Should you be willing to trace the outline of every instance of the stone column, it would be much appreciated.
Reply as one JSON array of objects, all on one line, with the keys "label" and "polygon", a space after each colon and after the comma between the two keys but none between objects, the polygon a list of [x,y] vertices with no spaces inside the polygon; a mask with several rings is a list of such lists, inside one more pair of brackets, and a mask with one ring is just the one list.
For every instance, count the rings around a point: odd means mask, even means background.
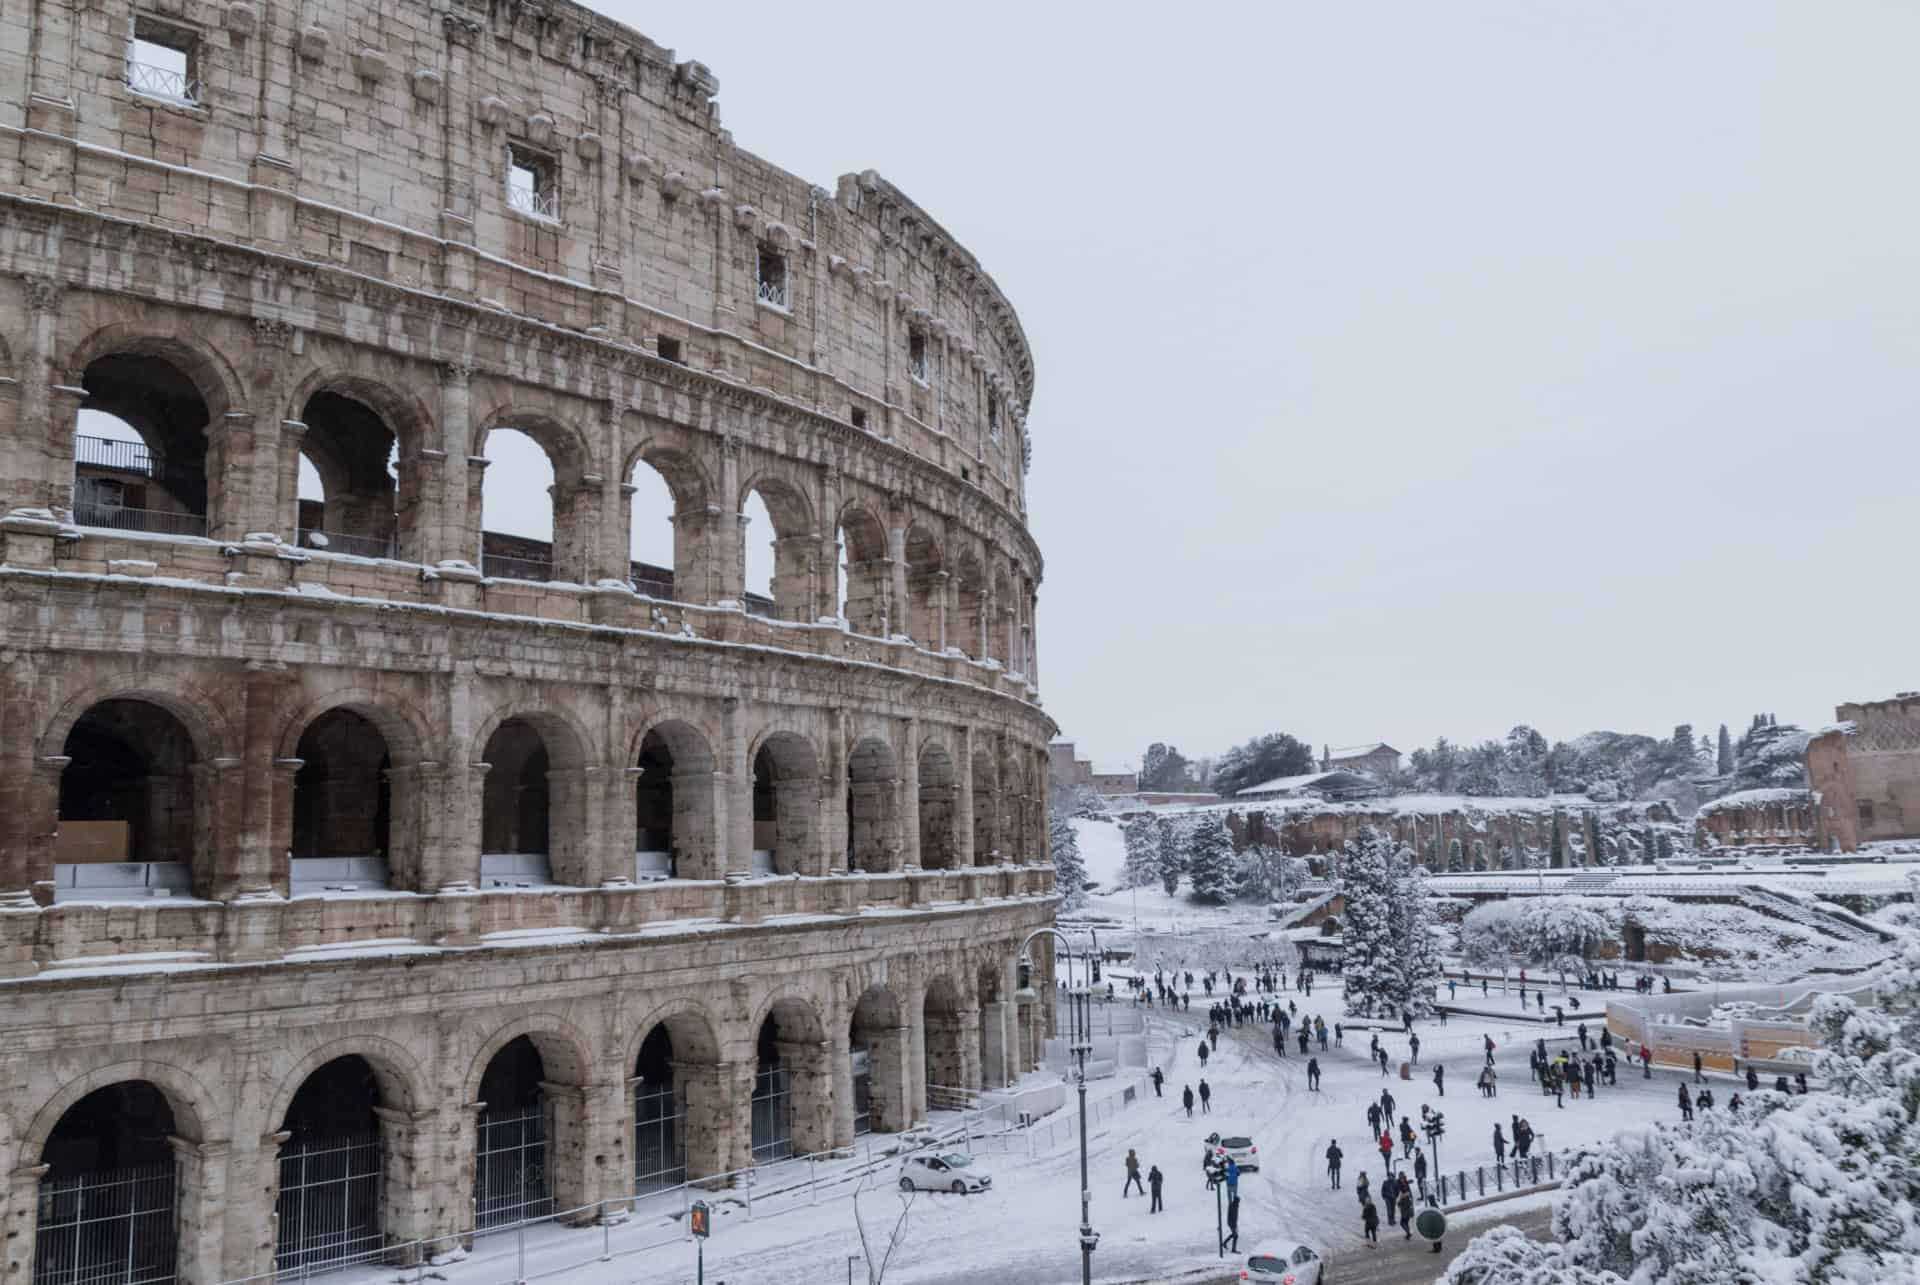
[{"label": "stone column", "polygon": [[674,807],[673,840],[676,877],[686,879],[721,879],[726,871],[726,820],[728,813],[727,777],[721,772],[698,771],[673,774]]},{"label": "stone column", "polygon": [[721,434],[721,492],[718,512],[708,530],[712,545],[709,555],[715,595],[710,601],[744,601],[744,549],[742,533],[745,518],[740,509],[740,442],[730,431]]},{"label": "stone column", "polygon": [[739,699],[729,696],[722,701],[722,743],[720,747],[720,798],[725,801],[719,816],[725,820],[717,829],[721,844],[722,870],[729,875],[745,875],[751,873],[753,844],[753,779],[747,759],[747,737]]},{"label": "stone column", "polygon": [[911,1110],[912,1072],[908,1061],[912,1046],[911,1028],[905,1025],[883,1030],[870,1036],[869,1045],[871,1098],[878,1131],[901,1132],[912,1124]]},{"label": "stone column", "polygon": [[838,1019],[829,1027],[830,1037],[828,1041],[831,1059],[832,1092],[832,1145],[836,1148],[847,1148],[853,1145],[855,1137],[855,1123],[853,1117],[851,1050],[846,1036],[847,1024],[844,1019]]},{"label": "stone column", "polygon": [[274,445],[276,456],[273,477],[277,501],[272,507],[274,521],[262,531],[271,531],[286,543],[297,544],[299,524],[298,478],[302,447],[309,426],[298,420],[285,419],[280,421],[277,441]]},{"label": "stone column", "polygon": [[275,787],[275,730],[279,694],[288,676],[285,667],[271,662],[248,662],[242,677],[243,743],[240,759],[241,797],[230,844],[215,848],[219,854],[213,874],[213,899],[227,901],[287,894],[284,848],[277,859],[273,850]]},{"label": "stone column", "polygon": [[948,628],[949,604],[952,591],[952,576],[944,570],[933,573],[934,586],[931,591],[934,608],[934,628],[936,637],[927,643],[935,652],[944,653],[948,646]]},{"label": "stone column", "polygon": [[1007,1067],[1007,1002],[995,1000],[983,1003],[981,1010],[980,1050],[983,1088],[1002,1088],[1011,1082]]},{"label": "stone column", "polygon": [[580,887],[598,887],[603,880],[608,862],[603,807],[605,800],[604,770],[595,764],[548,771],[550,812],[549,864],[555,882]]},{"label": "stone column", "polygon": [[206,426],[207,536],[217,541],[238,542],[256,528],[250,522],[254,505],[256,445],[253,417],[241,411],[220,416]]},{"label": "stone column", "polygon": [[[178,1231],[177,1274],[178,1285],[208,1285],[223,1279],[223,1220],[227,1207],[230,1149],[227,1141],[194,1142],[176,1137],[170,1139],[177,1163],[176,1214]],[[270,1209],[257,1209],[258,1225],[268,1226]],[[258,1204],[257,1193],[236,1193],[239,1200]]]},{"label": "stone column", "polygon": [[910,716],[901,720],[902,746],[901,756],[903,768],[900,779],[894,815],[899,819],[901,868],[912,872],[922,868],[920,825],[920,791],[917,747],[919,743],[918,719]]},{"label": "stone column", "polygon": [[543,1083],[541,1088],[551,1104],[553,1126],[548,1145],[548,1161],[556,1210],[566,1212],[560,1221],[575,1226],[596,1222],[603,1213],[603,1202],[619,1200],[631,1191],[631,1170],[622,1133],[627,1123],[627,1111],[621,1100],[625,1092],[625,1079],[574,1085]]},{"label": "stone column", "polygon": [[782,1040],[776,1043],[782,1065],[788,1070],[791,1109],[792,1145],[796,1154],[811,1154],[832,1149],[836,1144],[835,1060],[827,1042],[791,1042]]},{"label": "stone column", "polygon": [[[35,788],[46,774],[37,768],[35,758],[38,712],[34,698],[34,673],[29,658],[17,653],[0,667],[0,907],[27,909],[33,905],[30,891],[47,844],[42,835],[50,835],[57,825],[57,811],[48,809],[43,802],[51,800],[57,810],[57,778],[68,762],[63,756],[51,775],[55,789]],[[8,975],[11,969],[0,961],[0,975]]]},{"label": "stone column", "polygon": [[957,762],[955,766],[955,797],[953,827],[953,868],[964,871],[974,865],[973,767],[973,734],[971,726],[962,726],[957,737]]},{"label": "stone column", "polygon": [[[8,1174],[4,1199],[4,1237],[0,1239],[0,1271],[4,1271],[4,1279],[10,1282],[26,1282],[31,1280],[35,1256],[40,1182],[51,1167],[45,1164],[29,1164],[12,1168]],[[6,1155],[23,1160],[9,1147]]]},{"label": "stone column", "polygon": [[[471,99],[475,91],[472,73],[472,48],[484,28],[483,23],[465,15],[442,13],[441,19],[447,46],[443,91],[446,101],[441,117],[445,143],[445,188],[442,200],[441,235],[446,239],[471,245],[474,235],[475,202],[473,176],[491,171],[491,166],[477,167],[473,152],[475,120]],[[471,290],[470,280],[450,283],[463,293]],[[466,448],[463,443],[454,458],[464,456]]]},{"label": "stone column", "polygon": [[957,1014],[957,1032],[960,1049],[962,1082],[959,1087],[969,1090],[982,1090],[985,1086],[983,1080],[982,1011],[979,1007],[961,1008]]},{"label": "stone column", "polygon": [[838,615],[840,604],[839,568],[842,549],[839,537],[838,520],[841,497],[841,474],[836,466],[829,464],[822,468],[818,491],[819,539],[816,559],[816,619]]},{"label": "stone column", "polygon": [[20,281],[28,312],[28,342],[21,356],[19,383],[0,386],[0,516],[9,520],[9,533],[20,523],[50,539],[54,529],[43,524],[70,511],[75,415],[85,392],[76,389],[57,396],[54,363],[57,353],[59,312],[67,286],[51,277],[31,276]]},{"label": "stone column", "polygon": [[909,599],[908,595],[905,517],[901,510],[895,508],[887,534],[888,555],[890,563],[890,597],[887,636],[908,634],[909,630]]},{"label": "stone column", "polygon": [[[683,1096],[685,1115],[684,1151],[689,1181],[725,1172],[732,1168],[735,1124],[731,1102],[732,1066],[724,1062],[701,1063],[678,1061],[673,1063],[675,1084]],[[750,1153],[750,1131],[745,1146]]]},{"label": "stone column", "polygon": [[[382,1157],[382,1231],[389,1244],[425,1240],[437,1234],[432,1211],[435,1180],[435,1140],[443,1114],[437,1108],[414,1112],[376,1106]],[[413,1265],[421,1256],[417,1248],[400,1252],[396,1265]]]},{"label": "stone column", "polygon": [[849,867],[848,859],[850,838],[847,821],[847,804],[849,787],[845,711],[837,705],[828,710],[827,769],[823,792],[823,842],[829,873],[845,873]]},{"label": "stone column", "polygon": [[274,886],[291,889],[290,867],[296,775],[305,762],[298,758],[278,758],[272,762],[271,785],[272,802],[267,843],[267,857]]},{"label": "stone column", "polygon": [[491,463],[485,456],[466,456],[467,471],[463,511],[465,526],[457,548],[466,550],[466,558],[454,557],[456,566],[463,562],[484,572],[484,527],[485,523],[483,482],[485,471]]},{"label": "stone column", "polygon": [[926,1073],[927,1029],[925,1010],[925,985],[916,984],[908,988],[904,1000],[908,1022],[907,1074],[905,1081],[908,1092],[908,1114],[911,1122],[923,1122],[927,1117],[927,1077]]},{"label": "stone column", "polygon": [[[420,554],[423,563],[469,568],[478,565],[479,542],[476,530],[478,507],[472,501],[475,484],[471,460],[470,383],[473,367],[453,361],[439,366],[441,436],[437,447],[438,461],[428,461],[426,449],[422,451],[422,494],[434,480],[432,522],[422,514],[422,530],[431,532]],[[456,467],[454,462],[465,462],[464,467]]]}]

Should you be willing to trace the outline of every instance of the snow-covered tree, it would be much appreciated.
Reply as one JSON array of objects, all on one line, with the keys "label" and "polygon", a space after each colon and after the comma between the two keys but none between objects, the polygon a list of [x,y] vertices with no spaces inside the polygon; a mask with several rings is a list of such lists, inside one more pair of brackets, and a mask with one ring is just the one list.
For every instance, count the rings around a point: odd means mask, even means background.
[{"label": "snow-covered tree", "polygon": [[1396,939],[1395,887],[1389,868],[1390,839],[1370,827],[1346,845],[1342,866],[1341,890],[1345,908],[1342,971],[1346,1009],[1360,1016],[1397,1016],[1407,994],[1403,964],[1404,944]]},{"label": "snow-covered tree", "polygon": [[1156,868],[1163,890],[1169,895],[1176,894],[1185,866],[1185,825],[1170,818],[1163,817],[1156,820]]},{"label": "snow-covered tree", "polygon": [[1650,1128],[1628,1131],[1574,1160],[1553,1216],[1554,1242],[1535,1241],[1504,1227],[1475,1240],[1441,1277],[1445,1285],[1646,1285],[1667,1281],[1763,1281],[1771,1285],[1876,1285],[1913,1278],[1920,1253],[1920,948],[1917,943],[1878,981],[1873,1008],[1831,994],[1815,1002],[1811,1025],[1827,1047],[1815,1059],[1814,1071],[1824,1086],[1804,1096],[1763,1091],[1746,1097],[1740,1112],[1704,1111],[1690,1129]]},{"label": "snow-covered tree", "polygon": [[1192,899],[1211,904],[1223,904],[1233,899],[1238,891],[1238,875],[1231,837],[1223,823],[1208,818],[1193,826],[1187,834],[1185,846],[1185,863]]},{"label": "snow-covered tree", "polygon": [[1121,828],[1125,854],[1120,883],[1123,888],[1147,887],[1159,880],[1157,863],[1158,841],[1154,819],[1145,815],[1128,820]]},{"label": "snow-covered tree", "polygon": [[1315,762],[1310,747],[1288,733],[1281,732],[1259,736],[1224,753],[1213,767],[1212,787],[1224,797],[1231,797],[1242,789],[1281,777],[1306,774],[1315,770]]},{"label": "snow-covered tree", "polygon": [[1769,716],[1769,721],[1757,725],[1741,738],[1736,754],[1734,789],[1769,788],[1804,788],[1807,784],[1805,757],[1810,734],[1792,725],[1780,725]]},{"label": "snow-covered tree", "polygon": [[1512,964],[1580,973],[1604,943],[1616,936],[1613,924],[1606,917],[1577,898],[1547,896],[1505,899],[1480,906],[1466,916],[1459,929],[1460,951],[1470,962],[1483,967],[1505,967]]},{"label": "snow-covered tree", "polygon": [[1430,891],[1424,873],[1413,867],[1403,867],[1395,883],[1396,919],[1400,922],[1403,947],[1403,979],[1406,990],[1405,1004],[1418,1018],[1432,1015],[1437,988],[1444,982],[1444,967],[1434,935],[1434,919]]},{"label": "snow-covered tree", "polygon": [[1732,774],[1735,768],[1735,760],[1728,728],[1723,722],[1719,727],[1717,742],[1716,765],[1716,773],[1723,777]]},{"label": "snow-covered tree", "polygon": [[1286,856],[1281,849],[1261,842],[1249,843],[1236,858],[1237,895],[1243,900],[1262,901],[1290,901],[1304,881],[1306,873],[1304,861]]},{"label": "snow-covered tree", "polygon": [[1084,904],[1086,897],[1086,873],[1084,860],[1079,850],[1077,836],[1068,813],[1058,809],[1048,809],[1048,838],[1050,855],[1056,871],[1056,889],[1062,895],[1062,908],[1074,909]]}]

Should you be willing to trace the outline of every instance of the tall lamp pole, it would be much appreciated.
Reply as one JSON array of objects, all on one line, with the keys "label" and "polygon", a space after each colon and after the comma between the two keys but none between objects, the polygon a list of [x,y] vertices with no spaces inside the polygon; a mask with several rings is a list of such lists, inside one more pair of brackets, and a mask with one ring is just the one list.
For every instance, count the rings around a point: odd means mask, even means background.
[{"label": "tall lamp pole", "polygon": [[1086,1094],[1086,1066],[1092,1042],[1092,985],[1099,980],[1099,951],[1097,930],[1085,928],[1092,945],[1079,951],[1080,983],[1074,984],[1074,949],[1068,938],[1057,927],[1035,930],[1021,943],[1019,957],[1024,982],[1031,981],[1032,963],[1028,948],[1035,939],[1051,935],[1059,947],[1055,958],[1064,960],[1070,1018],[1070,1048],[1075,1060],[1075,1075],[1078,1098],[1081,1193],[1081,1214],[1079,1234],[1082,1262],[1082,1285],[1092,1285],[1092,1254],[1098,1243],[1098,1233],[1091,1227]]}]

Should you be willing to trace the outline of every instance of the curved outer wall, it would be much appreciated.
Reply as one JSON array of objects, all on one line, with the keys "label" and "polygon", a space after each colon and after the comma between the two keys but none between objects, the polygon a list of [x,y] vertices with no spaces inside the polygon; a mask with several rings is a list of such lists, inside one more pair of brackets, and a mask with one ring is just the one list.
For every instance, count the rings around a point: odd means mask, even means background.
[{"label": "curved outer wall", "polygon": [[[718,122],[713,74],[578,6],[175,0],[0,0],[0,905],[0,1158],[7,1281],[30,1281],[45,1145],[63,1113],[94,1088],[144,1079],[172,1108],[182,1279],[205,1283],[271,1270],[280,1131],[297,1088],[333,1056],[363,1056],[379,1082],[384,1238],[393,1245],[470,1229],[478,1085],[491,1057],[525,1033],[544,1059],[555,1198],[581,1205],[630,1195],[634,1063],[650,1031],[670,1030],[693,1176],[748,1165],[757,1041],[771,1016],[793,1081],[796,1151],[852,1141],[849,1030],[865,1041],[881,1129],[924,1116],[929,1083],[989,1088],[1033,1065],[1052,992],[1015,992],[1019,942],[1053,920],[1035,606],[1042,561],[1025,525],[1024,468],[1033,366],[1017,317],[970,252],[872,171],[818,189],[737,148]],[[111,733],[173,792],[131,823],[136,845],[174,834],[169,898],[76,886],[75,776]],[[553,464],[553,539],[540,548],[488,531],[482,502],[490,432],[522,430]],[[333,893],[300,878],[316,805],[376,826],[386,882]],[[644,568],[628,556],[631,484],[650,467],[672,491],[673,566]],[[747,594],[742,512],[758,493],[775,525],[772,593]],[[671,878],[644,881],[648,806],[671,780]],[[313,781],[319,754],[348,735],[373,745],[354,787]],[[108,410],[140,432],[144,456],[75,433],[79,410]],[[186,73],[163,82],[132,66],[130,34],[182,53]],[[544,873],[517,882],[492,872],[545,826]],[[303,456],[328,484],[324,518],[298,495]]]}]

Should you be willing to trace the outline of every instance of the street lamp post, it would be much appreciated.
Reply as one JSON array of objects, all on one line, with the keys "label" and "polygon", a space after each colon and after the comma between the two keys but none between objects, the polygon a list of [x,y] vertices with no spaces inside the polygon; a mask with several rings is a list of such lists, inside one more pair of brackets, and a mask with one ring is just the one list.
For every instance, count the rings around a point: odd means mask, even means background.
[{"label": "street lamp post", "polygon": [[1049,927],[1030,934],[1020,945],[1020,958],[1024,971],[1030,975],[1031,965],[1028,948],[1037,937],[1051,935],[1061,947],[1056,957],[1065,961],[1070,1020],[1069,1048],[1075,1058],[1075,1075],[1078,1099],[1081,1194],[1081,1214],[1079,1234],[1082,1262],[1082,1285],[1092,1285],[1092,1254],[1098,1243],[1098,1233],[1091,1227],[1086,1092],[1086,1067],[1092,1040],[1091,987],[1099,978],[1097,932],[1091,928],[1084,929],[1092,941],[1091,949],[1083,949],[1078,956],[1081,967],[1081,984],[1072,985],[1075,956],[1071,942],[1059,929]]}]

